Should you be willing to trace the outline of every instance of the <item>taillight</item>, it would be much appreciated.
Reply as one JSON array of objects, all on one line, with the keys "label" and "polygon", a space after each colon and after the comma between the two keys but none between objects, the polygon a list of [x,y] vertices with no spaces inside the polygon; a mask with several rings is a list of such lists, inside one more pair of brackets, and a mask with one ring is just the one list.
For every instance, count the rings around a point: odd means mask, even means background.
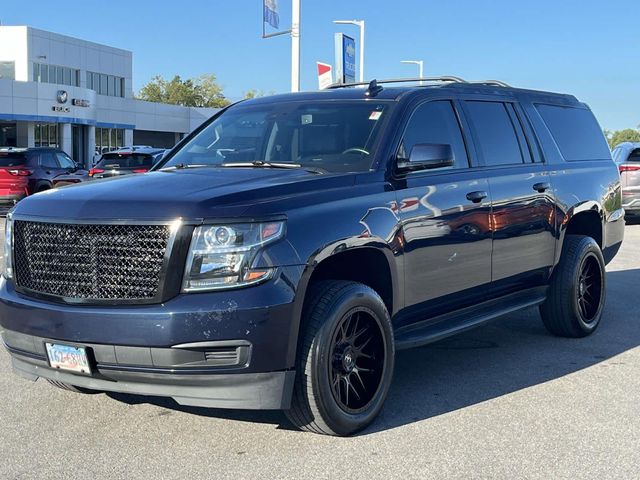
[{"label": "taillight", "polygon": [[15,176],[27,176],[31,175],[32,172],[30,170],[26,169],[10,169],[12,170],[8,170],[8,173]]},{"label": "taillight", "polygon": [[639,171],[640,169],[640,165],[636,166],[637,165],[620,165],[619,168],[620,173],[624,172],[635,171]]},{"label": "taillight", "polygon": [[138,168],[140,169],[135,169],[134,168],[133,173],[144,173],[148,172],[148,169],[144,168]]},{"label": "taillight", "polygon": [[104,169],[96,168],[91,168],[88,174],[91,178],[92,177],[97,174],[104,173],[105,170]]}]

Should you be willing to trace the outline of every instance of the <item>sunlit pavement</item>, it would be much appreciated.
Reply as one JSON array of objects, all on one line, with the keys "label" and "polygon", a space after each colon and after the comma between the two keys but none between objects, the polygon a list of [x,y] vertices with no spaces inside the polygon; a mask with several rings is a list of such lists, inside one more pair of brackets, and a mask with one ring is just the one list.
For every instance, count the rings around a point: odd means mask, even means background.
[{"label": "sunlit pavement", "polygon": [[627,226],[625,243],[618,257],[609,265],[607,306],[602,325],[594,336],[580,340],[558,339],[547,334],[535,309],[509,316],[493,324],[434,345],[400,353],[390,396],[379,419],[359,437],[343,439],[294,432],[280,412],[238,412],[179,407],[170,400],[111,394],[85,396],[55,389],[42,380],[32,384],[11,374],[8,354],[0,351],[0,479],[37,478],[234,478],[385,478],[640,478],[640,225]]}]

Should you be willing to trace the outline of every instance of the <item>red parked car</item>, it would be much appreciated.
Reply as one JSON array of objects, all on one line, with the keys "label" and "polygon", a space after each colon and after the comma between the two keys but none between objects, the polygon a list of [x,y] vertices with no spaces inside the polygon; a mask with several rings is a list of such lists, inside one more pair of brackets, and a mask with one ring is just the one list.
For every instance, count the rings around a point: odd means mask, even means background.
[{"label": "red parked car", "polygon": [[17,153],[11,150],[0,150],[0,211],[4,213],[30,192],[28,190],[29,176],[32,172],[25,167],[25,157],[24,153]]},{"label": "red parked car", "polygon": [[58,149],[49,147],[21,148],[5,147],[0,149],[0,213],[4,213],[25,196],[51,189],[56,186],[56,180],[62,176],[71,174],[78,175],[86,175],[87,171],[83,169],[78,165],[64,152]]}]

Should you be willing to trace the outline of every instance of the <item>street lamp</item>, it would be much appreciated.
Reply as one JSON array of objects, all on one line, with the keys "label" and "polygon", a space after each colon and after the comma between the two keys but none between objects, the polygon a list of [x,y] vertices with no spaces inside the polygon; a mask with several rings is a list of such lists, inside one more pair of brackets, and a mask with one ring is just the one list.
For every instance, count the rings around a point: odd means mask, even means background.
[{"label": "street lamp", "polygon": [[365,20],[336,20],[332,23],[339,24],[349,24],[358,26],[360,29],[360,57],[359,62],[360,66],[359,73],[359,82],[364,82],[364,44],[365,24]]},{"label": "street lamp", "polygon": [[[424,78],[424,64],[423,60],[404,60],[400,63],[407,64],[415,64],[419,66],[419,78]],[[418,83],[423,86],[423,81],[422,80]]]}]

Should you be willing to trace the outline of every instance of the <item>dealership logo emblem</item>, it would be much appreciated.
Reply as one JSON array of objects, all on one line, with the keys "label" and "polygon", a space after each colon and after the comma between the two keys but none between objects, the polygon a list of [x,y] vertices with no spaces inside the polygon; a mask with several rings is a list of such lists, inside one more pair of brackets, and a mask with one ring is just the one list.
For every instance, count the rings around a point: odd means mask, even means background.
[{"label": "dealership logo emblem", "polygon": [[68,94],[67,92],[63,90],[59,90],[57,93],[57,101],[62,104],[66,103],[68,99]]}]

